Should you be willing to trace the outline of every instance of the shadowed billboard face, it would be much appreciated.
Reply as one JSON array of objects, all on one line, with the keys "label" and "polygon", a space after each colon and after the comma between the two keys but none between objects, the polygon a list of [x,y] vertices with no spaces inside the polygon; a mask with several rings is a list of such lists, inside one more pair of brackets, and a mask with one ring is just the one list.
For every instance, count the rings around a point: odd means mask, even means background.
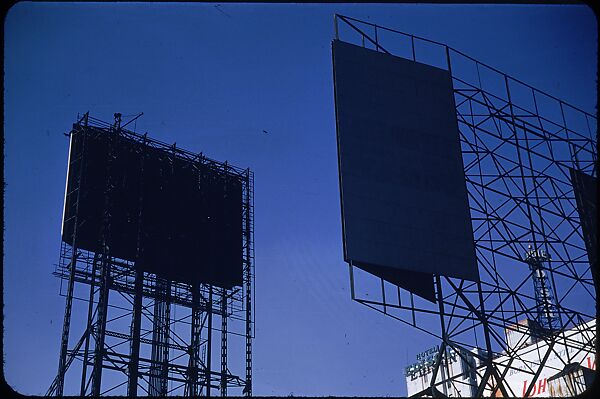
[{"label": "shadowed billboard face", "polygon": [[[115,137],[113,151],[109,149],[108,133],[99,129],[78,127],[71,137],[70,161],[83,152],[82,163],[74,162],[69,168],[62,237],[63,241],[73,244],[74,216],[78,215],[76,247],[95,252],[102,252],[102,236],[106,237],[111,256],[135,262],[136,267],[174,281],[193,283],[207,283],[226,288],[242,284],[242,182],[238,176],[219,170],[212,166],[189,160],[121,136]],[[110,209],[110,228],[107,235],[102,232],[105,209]],[[109,182],[113,187],[109,203],[105,202],[105,195]],[[77,204],[77,188],[80,187],[80,196]],[[112,162],[107,162],[112,155]]]},{"label": "shadowed billboard face", "polygon": [[575,198],[582,228],[582,232],[594,281],[595,281],[596,290],[598,290],[598,272],[597,268],[598,224],[597,193],[598,187],[596,178],[580,171],[574,169],[570,169],[570,176],[574,191]]},{"label": "shadowed billboard face", "polygon": [[479,280],[461,153],[451,77],[448,71],[338,41],[333,41],[333,57],[337,134],[345,260],[433,301],[433,274],[443,275],[475,281]]}]

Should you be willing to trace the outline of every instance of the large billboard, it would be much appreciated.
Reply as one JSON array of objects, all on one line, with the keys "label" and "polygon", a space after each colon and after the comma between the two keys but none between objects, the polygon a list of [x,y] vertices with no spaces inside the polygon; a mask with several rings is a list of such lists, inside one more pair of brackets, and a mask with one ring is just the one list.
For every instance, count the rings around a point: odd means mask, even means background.
[{"label": "large billboard", "polygon": [[[429,299],[433,299],[433,274],[478,281],[478,274],[451,78],[448,71],[336,40],[332,42],[338,155],[344,250],[345,261],[358,266],[371,265],[370,272],[390,281],[402,281],[399,285]],[[386,270],[385,276],[376,270]]]},{"label": "large billboard", "polygon": [[591,270],[597,290],[598,290],[598,282],[597,259],[598,253],[598,227],[597,190],[598,190],[597,179],[594,177],[575,169],[570,169],[570,176],[574,191],[575,198],[582,228],[582,232],[588,255],[588,259],[591,266]]},{"label": "large billboard", "polygon": [[243,184],[241,176],[226,171],[214,164],[188,159],[174,152],[98,128],[75,125],[71,139],[62,236],[62,240],[72,245],[77,214],[76,247],[100,253],[106,244],[111,256],[135,262],[136,267],[171,280],[194,283],[207,283],[227,288],[242,284],[242,196]]}]

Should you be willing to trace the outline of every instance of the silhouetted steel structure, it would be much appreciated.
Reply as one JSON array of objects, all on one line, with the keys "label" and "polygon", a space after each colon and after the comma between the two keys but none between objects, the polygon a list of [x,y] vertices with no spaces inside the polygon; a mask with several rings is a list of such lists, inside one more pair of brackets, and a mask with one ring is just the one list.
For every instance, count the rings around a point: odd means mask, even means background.
[{"label": "silhouetted steel structure", "polygon": [[[362,265],[349,262],[352,299],[431,335],[440,341],[429,388],[420,395],[436,393],[447,395],[455,384],[478,381],[469,392],[481,397],[484,392],[500,393],[504,396],[528,396],[556,347],[569,348],[561,356],[561,367],[556,368],[555,374],[571,363],[582,363],[587,353],[595,353],[596,288],[594,282],[597,263],[595,246],[597,213],[595,193],[597,170],[597,120],[595,116],[490,67],[444,44],[337,14],[334,19],[335,39],[393,58],[397,57],[445,70],[451,75],[464,172],[480,281],[469,281],[440,271],[431,275],[435,298],[419,297],[409,282],[396,283],[384,274],[370,271]],[[545,342],[544,351],[535,359],[527,358],[525,362],[509,345],[505,331],[518,331],[524,339],[531,337]],[[480,366],[477,378],[468,378],[448,373],[448,356],[443,356],[449,349],[468,362],[461,354],[471,352]],[[504,381],[518,363],[531,377],[523,392],[513,392]],[[382,92],[360,86],[367,106]],[[564,333],[577,330],[586,340],[572,340]],[[518,324],[524,318],[538,323]]]},{"label": "silhouetted steel structure", "polygon": [[[86,113],[74,124],[71,132],[60,260],[54,272],[67,286],[60,285],[66,301],[58,372],[46,395],[92,395],[165,396],[169,395],[208,396],[218,391],[221,396],[234,393],[247,396],[252,395],[252,357],[254,281],[253,208],[253,173],[248,169],[244,170],[149,138],[126,129],[118,113],[113,124],[94,119]],[[64,381],[71,375],[70,382],[78,381],[77,387]],[[220,331],[220,341],[213,336]]]},{"label": "silhouetted steel structure", "polygon": [[530,246],[525,256],[525,260],[529,265],[531,271],[536,301],[537,322],[542,329],[552,332],[556,331],[560,328],[558,315],[553,294],[553,289],[550,281],[545,271],[548,267],[543,264],[552,260],[544,250],[533,250]]}]

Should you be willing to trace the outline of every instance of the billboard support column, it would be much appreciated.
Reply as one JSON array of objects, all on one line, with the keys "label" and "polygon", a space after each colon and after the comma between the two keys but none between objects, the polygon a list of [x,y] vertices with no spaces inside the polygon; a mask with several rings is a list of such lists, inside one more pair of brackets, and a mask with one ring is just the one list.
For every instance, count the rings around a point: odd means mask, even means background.
[{"label": "billboard support column", "polygon": [[[79,163],[79,172],[74,190],[76,192],[75,207],[71,248],[71,260],[69,266],[69,277],[66,298],[65,310],[62,335],[61,340],[61,348],[58,372],[58,379],[56,387],[56,396],[62,396],[64,389],[64,380],[67,367],[67,357],[70,328],[72,306],[75,278],[75,274],[77,258],[77,236],[78,216],[81,188],[81,183],[83,175],[83,159],[85,148],[85,135],[82,140],[81,152],[71,162],[68,168],[70,170],[72,164]],[[84,117],[87,125],[87,113]],[[67,198],[65,198],[65,208],[67,205]],[[67,194],[72,196],[73,192]],[[71,132],[71,135],[75,133]]]},{"label": "billboard support column", "polygon": [[143,273],[141,269],[136,270],[135,285],[135,290],[133,306],[133,313],[131,331],[131,338],[130,357],[128,383],[128,396],[133,397],[137,396],[139,360],[141,322],[142,305]]},{"label": "billboard support column", "polygon": [[[492,355],[494,353],[492,348],[490,334],[490,330],[491,328],[486,319],[484,301],[480,280],[477,283],[477,291],[480,304],[479,308],[478,317],[482,324],[486,348],[485,360],[484,361],[486,370],[478,388],[476,396],[479,397],[483,395],[483,392],[488,382],[497,373],[495,373]],[[506,391],[503,381],[499,380],[498,383],[498,387],[505,397],[509,396]]]},{"label": "billboard support column", "polygon": [[140,191],[140,195],[138,199],[138,212],[137,216],[138,226],[137,237],[135,283],[134,291],[133,313],[131,329],[130,357],[127,393],[131,397],[137,397],[139,365],[140,337],[141,329],[142,300],[143,294],[144,274],[142,269],[138,262],[142,257],[143,249],[142,245],[143,223],[143,184],[145,151],[145,135],[143,145],[141,152],[142,154],[140,165],[140,173],[141,177],[139,187]]},{"label": "billboard support column", "polygon": [[110,258],[107,254],[103,254],[101,261],[100,279],[99,296],[99,300],[97,308],[97,322],[95,327],[96,331],[96,340],[93,370],[92,373],[92,396],[100,396],[101,392],[102,365],[105,352],[104,344],[107,318],[110,271]]},{"label": "billboard support column", "polygon": [[448,346],[446,329],[444,319],[444,310],[442,288],[441,283],[441,279],[439,275],[434,276],[436,287],[441,331],[442,341],[433,369],[433,371],[430,386],[435,389],[435,382],[438,371],[442,368],[441,372],[442,376],[441,380],[442,386],[442,391],[444,395],[448,396],[447,388],[445,379],[449,377],[450,375],[448,368],[448,360],[445,354]]},{"label": "billboard support column", "polygon": [[209,397],[211,396],[211,379],[212,341],[212,330],[213,308],[213,288],[211,284],[209,287],[208,316],[207,339],[207,362],[205,371],[206,375],[205,379],[206,381],[206,396]]},{"label": "billboard support column", "polygon": [[220,392],[223,397],[227,396],[227,290],[223,288],[222,292],[221,305],[221,361]]},{"label": "billboard support column", "polygon": [[115,187],[115,183],[111,175],[113,162],[116,156],[115,141],[119,140],[119,134],[118,125],[115,121],[115,127],[108,132],[108,148],[106,168],[106,177],[104,195],[104,207],[102,217],[101,236],[100,240],[101,244],[101,254],[99,296],[97,308],[96,340],[94,362],[92,374],[92,396],[98,396],[101,394],[101,382],[103,358],[105,354],[105,350],[104,346],[110,286],[112,260],[110,247],[111,243],[113,192]]},{"label": "billboard support column", "polygon": [[199,299],[200,293],[198,284],[191,284],[193,308],[192,306],[191,333],[191,343],[189,352],[189,377],[187,389],[187,395],[193,397],[198,395],[197,386],[198,388],[198,362],[201,339],[201,313],[199,303]]},{"label": "billboard support column", "polygon": [[[82,374],[80,389],[80,396],[85,396],[87,388],[87,373],[89,358],[89,353],[90,337],[92,334],[94,311],[93,313],[93,308],[95,292],[95,285],[90,283],[90,289],[88,303],[88,318],[87,323],[85,343],[83,359]],[[92,281],[95,280],[97,266],[99,258],[98,254],[95,254],[92,264],[91,277]]]},{"label": "billboard support column", "polygon": [[246,196],[245,200],[246,213],[244,238],[246,243],[245,250],[245,271],[244,275],[246,296],[245,300],[246,310],[246,377],[245,386],[242,393],[248,397],[252,396],[252,303],[253,299],[252,282],[253,275],[252,271],[254,255],[253,240],[253,200],[252,196],[253,176],[249,169],[247,169],[245,178],[246,188]]}]

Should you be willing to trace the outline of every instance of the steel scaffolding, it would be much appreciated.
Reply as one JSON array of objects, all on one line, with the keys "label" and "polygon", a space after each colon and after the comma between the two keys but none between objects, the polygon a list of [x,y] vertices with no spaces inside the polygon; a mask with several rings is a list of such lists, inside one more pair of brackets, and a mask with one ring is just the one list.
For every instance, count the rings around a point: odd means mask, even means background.
[{"label": "steel scaffolding", "polygon": [[[507,75],[444,44],[342,15],[335,15],[334,20],[335,38],[376,51],[431,65],[448,71],[452,78],[454,95],[480,280],[474,282],[438,275],[434,276],[437,303],[432,303],[354,266],[349,266],[352,299],[430,335],[440,342],[428,393],[444,393],[464,376],[449,377],[446,349],[453,349],[466,363],[470,360],[462,354],[471,352],[484,370],[472,384],[472,393],[479,397],[485,392],[500,393],[504,396],[520,396],[505,383],[505,377],[524,361],[509,346],[504,331],[517,331],[518,320],[544,320],[546,329],[530,328],[524,334],[544,340],[548,349],[523,371],[532,377],[523,394],[528,396],[551,354],[557,355],[555,347],[560,344],[571,349],[560,358],[564,367],[585,353],[595,353],[596,327],[590,321],[596,319],[596,290],[584,238],[569,170],[573,169],[597,177],[597,120],[595,116]],[[534,278],[531,268],[531,251],[550,255],[534,266],[544,279]],[[586,338],[585,342],[570,339],[564,332],[568,329],[576,329]],[[503,353],[511,356],[508,362],[498,360]],[[545,296],[540,307],[540,294],[543,290]]]},{"label": "steel scaffolding", "polygon": [[[104,192],[104,205],[101,234],[103,250],[94,252],[77,247],[77,228],[86,221],[78,213],[79,187],[84,175],[80,172],[72,193],[75,208],[73,233],[71,242],[61,242],[60,258],[53,274],[61,279],[61,293],[66,301],[58,371],[46,396],[76,395],[80,396],[119,395],[136,396],[140,395],[159,396],[177,395],[190,396],[209,396],[217,389],[223,397],[232,389],[239,395],[251,396],[252,346],[254,318],[251,307],[254,298],[253,173],[248,169],[243,170],[138,134],[121,127],[121,114],[115,114],[115,121],[111,124],[92,118],[86,112],[73,126],[71,135],[82,129],[109,137],[109,159],[107,169],[111,167],[113,140],[119,135],[144,144],[141,148],[152,147],[192,162],[197,166],[204,165],[226,174],[234,175],[242,181],[242,207],[243,285],[229,289],[203,284],[193,284],[167,280],[155,274],[136,269],[134,261],[112,257],[108,243],[111,232],[111,210],[115,205],[111,194],[115,183],[108,180]],[[83,160],[86,145],[84,140],[69,161],[69,168],[77,167]],[[214,317],[221,321],[221,341],[213,341]],[[212,359],[212,347],[221,344],[221,360]],[[138,257],[143,249],[140,245],[144,227],[139,222],[138,241]],[[237,340],[243,341],[232,350],[227,347]],[[76,326],[82,331],[75,334]],[[242,351],[246,356],[237,356]]]}]

